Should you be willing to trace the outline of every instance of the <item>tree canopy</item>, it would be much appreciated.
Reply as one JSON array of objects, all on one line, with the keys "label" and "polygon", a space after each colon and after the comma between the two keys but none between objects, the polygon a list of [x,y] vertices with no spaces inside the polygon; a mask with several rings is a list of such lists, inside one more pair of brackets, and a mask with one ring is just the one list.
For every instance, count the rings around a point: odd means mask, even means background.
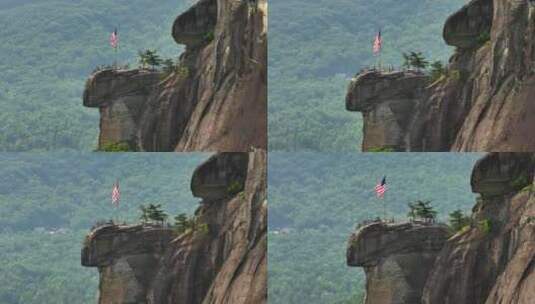
[{"label": "tree canopy", "polygon": [[418,220],[416,219],[422,220],[427,223],[434,223],[437,213],[431,205],[431,201],[416,200],[416,201],[408,203],[409,210],[408,217],[413,221]]},{"label": "tree canopy", "polygon": [[150,66],[152,70],[161,65],[164,61],[165,60],[161,59],[156,50],[152,49],[146,49],[148,50],[138,52],[139,62],[140,65],[142,69],[146,69],[149,65]]}]

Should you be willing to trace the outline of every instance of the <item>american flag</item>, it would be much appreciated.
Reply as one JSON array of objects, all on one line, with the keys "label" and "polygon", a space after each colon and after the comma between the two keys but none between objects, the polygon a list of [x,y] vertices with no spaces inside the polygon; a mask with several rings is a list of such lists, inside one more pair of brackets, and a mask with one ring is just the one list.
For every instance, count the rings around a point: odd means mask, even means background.
[{"label": "american flag", "polygon": [[381,182],[376,185],[375,190],[376,194],[378,198],[383,198],[385,193],[387,189],[386,184],[386,176],[384,176]]},{"label": "american flag", "polygon": [[120,198],[120,194],[119,183],[117,180],[113,187],[111,196],[112,200],[112,204],[113,204],[116,206],[120,205],[119,204]]},{"label": "american flag", "polygon": [[111,34],[109,39],[111,47],[115,49],[117,49],[119,41],[119,39],[117,29],[115,29]]},{"label": "american flag", "polygon": [[381,31],[379,31],[377,35],[375,37],[373,45],[373,53],[376,55],[380,53],[382,48],[382,42]]}]

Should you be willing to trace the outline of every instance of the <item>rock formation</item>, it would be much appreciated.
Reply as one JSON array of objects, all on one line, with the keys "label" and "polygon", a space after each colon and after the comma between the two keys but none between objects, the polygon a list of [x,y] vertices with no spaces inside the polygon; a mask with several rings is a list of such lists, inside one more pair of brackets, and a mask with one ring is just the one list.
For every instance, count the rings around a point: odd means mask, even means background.
[{"label": "rock formation", "polygon": [[195,228],[180,234],[171,229],[153,225],[119,226],[106,226],[93,230],[87,237],[82,253],[82,266],[98,266],[100,274],[99,304],[113,303],[117,304],[136,303],[165,304],[186,303],[190,304],[231,303],[243,304],[254,303],[267,303],[267,212],[266,189],[266,153],[261,151],[249,153],[223,153],[210,158],[194,172],[191,187],[194,195],[202,199],[201,205],[195,213]]},{"label": "rock formation", "polygon": [[155,270],[164,249],[173,238],[173,229],[147,225],[119,226],[109,224],[95,229],[86,237],[86,241],[82,251],[82,265],[88,267],[98,267],[100,276],[100,299],[99,304],[128,303],[144,303],[150,282],[154,279]]},{"label": "rock formation", "polygon": [[347,265],[363,267],[366,274],[366,295],[365,304],[388,304],[419,303],[428,274],[432,267],[436,257],[446,241],[448,233],[447,227],[440,225],[430,225],[414,223],[388,224],[379,222],[363,226],[349,238],[347,253]]},{"label": "rock formation", "polygon": [[348,93],[346,106],[348,110],[362,112],[365,122],[363,131],[365,135],[363,139],[362,147],[363,151],[372,151],[376,149],[387,149],[397,151],[406,150],[404,136],[408,132],[410,119],[417,105],[421,101],[426,86],[429,82],[429,76],[414,71],[382,73],[375,71],[369,71],[359,75],[351,82]]},{"label": "rock formation", "polygon": [[477,304],[481,303],[490,304],[501,303],[506,304],[530,304],[535,298],[535,190],[533,178],[535,171],[535,154],[514,154],[502,153],[488,155],[477,163],[474,169],[471,182],[473,191],[481,194],[481,198],[473,210],[473,227],[450,238],[439,255],[424,289],[423,304]]},{"label": "rock formation", "polygon": [[172,28],[172,35],[177,43],[184,44],[186,48],[173,72],[167,73],[148,70],[106,70],[94,73],[87,82],[84,94],[84,106],[98,107],[101,113],[99,147],[105,150],[107,145],[125,143],[133,150],[140,151],[249,151],[252,147],[265,149],[267,145],[267,0],[200,0],[191,8],[176,18]]},{"label": "rock formation", "polygon": [[105,70],[92,75],[88,81],[84,93],[84,106],[89,107],[98,107],[100,112],[100,132],[98,144],[102,148],[109,144],[118,143],[124,143],[131,147],[136,147],[136,131],[139,125],[146,101],[149,97],[151,92],[155,89],[160,81],[161,73],[155,71],[141,70]]},{"label": "rock formation", "polygon": [[[420,77],[421,84],[408,83],[406,88],[395,81],[389,95],[362,95],[359,91],[362,84],[367,88],[385,86],[384,77],[389,78],[390,73],[375,72],[373,77],[364,83],[358,75],[350,84],[346,100],[346,108],[351,111],[362,111],[364,118],[364,151],[389,148],[399,151],[460,151],[535,152],[535,137],[529,135],[535,128],[535,120],[531,118],[535,113],[535,17],[535,6],[532,1],[504,0],[473,0],[446,20],[443,36],[446,43],[456,47],[445,74],[432,84],[427,77]],[[402,103],[401,109],[412,109],[408,115],[391,110],[391,103],[396,104],[405,100],[405,93],[415,87],[419,90]],[[361,103],[372,106],[360,107]],[[393,75],[405,74],[401,72]],[[419,88],[424,88],[422,93]]]},{"label": "rock formation", "polygon": [[367,277],[366,292],[366,303],[435,304],[529,304],[535,299],[535,154],[519,153],[494,153],[486,156],[475,165],[471,180],[472,190],[480,195],[472,213],[472,223],[445,241],[447,230],[432,231],[430,227],[417,229],[409,224],[391,225],[376,223],[362,228],[350,237],[347,260],[349,265],[364,267]]}]

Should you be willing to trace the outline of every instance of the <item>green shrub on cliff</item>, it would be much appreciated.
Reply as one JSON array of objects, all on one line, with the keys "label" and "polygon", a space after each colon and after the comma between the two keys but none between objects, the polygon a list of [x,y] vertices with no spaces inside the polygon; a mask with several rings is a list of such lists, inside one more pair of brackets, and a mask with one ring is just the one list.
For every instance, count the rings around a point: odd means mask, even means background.
[{"label": "green shrub on cliff", "polygon": [[209,43],[213,41],[214,37],[214,31],[209,31],[204,34],[204,41],[207,43]]},{"label": "green shrub on cliff", "polygon": [[142,204],[139,208],[141,212],[140,219],[143,223],[155,223],[153,222],[160,223],[162,226],[167,218],[168,218],[168,214],[163,210],[161,204],[152,204],[152,203],[147,206],[143,205]]},{"label": "green shrub on cliff", "polygon": [[189,75],[189,68],[185,66],[182,65],[177,68],[177,73],[181,79],[184,79],[188,77]]},{"label": "green shrub on cliff", "polygon": [[529,178],[526,174],[522,174],[518,176],[513,180],[512,180],[510,184],[513,189],[518,190],[522,189],[528,185],[530,184]]},{"label": "green shrub on cliff", "polygon": [[485,219],[478,222],[478,227],[481,232],[485,234],[489,234],[492,230],[492,223],[490,219]]},{"label": "green shrub on cliff", "polygon": [[242,191],[243,187],[241,183],[237,181],[232,181],[227,188],[227,194],[229,195],[233,195],[237,194]]},{"label": "green shrub on cliff", "polygon": [[402,54],[404,61],[403,66],[407,68],[414,68],[419,71],[422,70],[426,69],[428,67],[429,63],[425,58],[422,52],[415,52],[411,51],[410,53],[402,53]]},{"label": "green shrub on cliff", "polygon": [[161,65],[163,61],[159,55],[157,54],[157,50],[151,49],[147,49],[147,50],[138,52],[139,61],[138,61],[141,66],[142,69],[146,69],[149,65],[153,70],[157,67]]},{"label": "green shrub on cliff", "polygon": [[533,192],[535,189],[535,185],[531,184],[528,185],[521,189],[521,192]]},{"label": "green shrub on cliff", "polygon": [[454,70],[450,70],[447,75],[448,75],[448,77],[455,81],[460,81],[461,79],[461,74],[460,70],[456,69],[452,69]]},{"label": "green shrub on cliff", "polygon": [[199,223],[198,218],[194,216],[190,218],[184,213],[182,213],[174,217],[175,222],[173,226],[175,230],[178,234],[182,234],[190,231],[193,232],[198,232],[202,234],[205,234],[209,232],[209,228],[208,224],[204,223]]},{"label": "green shrub on cliff", "polygon": [[412,222],[418,219],[422,220],[427,223],[434,223],[437,213],[431,205],[431,201],[426,201],[418,200],[413,202],[408,203],[409,211],[407,215]]},{"label": "green shrub on cliff", "polygon": [[368,149],[368,152],[395,152],[395,149],[391,147],[372,147]]},{"label": "green shrub on cliff", "polygon": [[143,224],[149,222],[148,208],[146,206],[142,205],[140,207],[139,205],[140,212],[141,210],[141,216],[140,214],[139,218]]},{"label": "green shrub on cliff", "polygon": [[163,65],[163,69],[162,69],[165,74],[168,75],[175,71],[176,70],[176,66],[174,61],[173,60],[168,58],[168,59],[163,60],[162,65]]},{"label": "green shrub on cliff", "polygon": [[203,235],[208,234],[209,232],[209,228],[208,224],[204,223],[199,223],[201,224],[196,225],[196,231]]},{"label": "green shrub on cliff", "polygon": [[464,215],[464,214],[461,209],[457,209],[449,214],[449,225],[452,232],[455,233],[462,230],[465,227],[471,223],[471,218],[468,216]]},{"label": "green shrub on cliff", "polygon": [[430,65],[431,69],[431,76],[432,82],[434,82],[445,76],[447,72],[446,69],[446,68],[440,60],[436,60],[438,61],[435,61]]},{"label": "green shrub on cliff", "polygon": [[193,224],[190,219],[189,219],[185,213],[182,213],[174,217],[175,222],[173,226],[174,226],[176,232],[180,234],[181,234],[185,232],[193,226]]},{"label": "green shrub on cliff", "polygon": [[487,31],[480,33],[480,34],[477,38],[477,42],[479,45],[483,45],[487,42],[490,41],[490,32],[488,31]]},{"label": "green shrub on cliff", "polygon": [[163,210],[161,204],[156,204],[158,205],[153,204],[149,204],[148,209],[148,215],[149,219],[162,224],[164,223],[168,216],[167,213]]},{"label": "green shrub on cliff", "polygon": [[132,152],[133,150],[128,143],[124,142],[121,142],[117,143],[106,143],[102,144],[100,148],[96,151],[99,152]]}]

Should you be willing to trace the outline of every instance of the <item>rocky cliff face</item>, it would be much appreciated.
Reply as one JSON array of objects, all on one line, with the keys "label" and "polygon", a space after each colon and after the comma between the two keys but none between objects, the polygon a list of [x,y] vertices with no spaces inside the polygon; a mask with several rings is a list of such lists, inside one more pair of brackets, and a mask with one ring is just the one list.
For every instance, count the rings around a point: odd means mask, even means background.
[{"label": "rocky cliff face", "polygon": [[164,249],[174,237],[173,229],[144,225],[125,226],[106,225],[93,230],[86,238],[85,244],[82,250],[82,265],[88,267],[98,267],[100,276],[100,290],[99,304],[130,303],[144,303],[149,285],[155,274],[155,269],[163,253]]},{"label": "rocky cliff face", "polygon": [[106,226],[92,231],[88,236],[82,252],[82,266],[97,266],[101,275],[99,304],[144,303],[161,304],[190,303],[239,303],[267,303],[267,212],[266,189],[266,153],[261,151],[249,153],[222,153],[211,158],[195,171],[191,185],[193,194],[202,199],[201,206],[196,210],[195,226],[206,228],[189,230],[179,235],[174,230],[153,226]]},{"label": "rocky cliff face", "polygon": [[[535,120],[530,118],[535,112],[535,90],[533,84],[535,80],[535,5],[530,1],[504,0],[473,0],[446,20],[443,37],[447,44],[456,47],[455,54],[451,57],[447,74],[432,84],[428,84],[428,79],[422,78],[419,87],[426,87],[424,93],[418,98],[410,99],[404,107],[413,109],[410,115],[400,115],[382,110],[393,100],[380,96],[374,99],[374,107],[363,109],[351,106],[363,102],[356,91],[360,89],[359,78],[354,79],[349,87],[346,103],[347,110],[363,112],[365,128],[363,150],[370,150],[369,142],[373,142],[374,148],[391,147],[400,151],[512,151],[516,152],[535,151],[535,138],[527,136],[535,127]],[[393,132],[389,127],[391,121],[404,119],[396,124],[407,126]],[[411,84],[407,87],[398,87],[399,92],[394,95],[401,94],[415,84]],[[379,112],[384,116],[379,120],[370,119]],[[380,72],[376,84],[382,87],[382,78]]]},{"label": "rocky cliff face", "polygon": [[136,137],[136,131],[140,124],[146,101],[149,97],[151,93],[157,86],[160,81],[161,73],[155,71],[139,70],[106,70],[92,75],[88,81],[84,93],[84,106],[99,108],[100,114],[100,131],[98,144],[101,148],[109,144],[118,143],[124,143],[133,149],[137,146]]},{"label": "rocky cliff face", "polygon": [[348,251],[348,265],[365,267],[367,278],[367,292],[366,303],[443,304],[531,304],[535,296],[535,155],[518,153],[494,153],[486,156],[477,163],[473,171],[471,182],[473,191],[482,195],[473,209],[472,224],[446,240],[447,231],[434,232],[405,225],[391,226],[380,223],[364,227],[351,236]]},{"label": "rocky cliff face", "polygon": [[172,28],[172,35],[176,42],[187,46],[175,71],[169,74],[144,70],[120,71],[101,71],[91,76],[87,82],[84,94],[84,106],[99,107],[101,114],[99,147],[107,144],[128,143],[131,149],[141,151],[248,151],[253,147],[266,149],[267,141],[267,0],[200,0],[191,8],[176,18]]},{"label": "rocky cliff face", "polygon": [[351,83],[348,91],[346,107],[349,111],[361,111],[365,122],[363,131],[365,135],[363,139],[362,147],[363,151],[372,151],[376,149],[388,149],[396,151],[402,151],[406,149],[404,138],[410,127],[409,123],[418,103],[422,101],[426,86],[429,82],[429,76],[414,71],[382,73],[375,71],[370,71],[358,75]]},{"label": "rocky cliff face", "polygon": [[449,239],[438,257],[424,290],[423,303],[466,304],[478,304],[511,303],[524,304],[531,303],[535,297],[535,190],[533,178],[535,171],[535,154],[490,154],[477,163],[472,174],[472,188],[474,192],[481,194],[481,198],[473,210],[474,227],[456,235]]},{"label": "rocky cliff face", "polygon": [[448,233],[447,227],[439,225],[429,225],[413,223],[389,224],[378,222],[362,227],[349,238],[347,253],[347,265],[363,267],[366,274],[366,304],[387,304],[420,303],[422,293],[428,274],[432,267],[436,257],[446,241]]}]

